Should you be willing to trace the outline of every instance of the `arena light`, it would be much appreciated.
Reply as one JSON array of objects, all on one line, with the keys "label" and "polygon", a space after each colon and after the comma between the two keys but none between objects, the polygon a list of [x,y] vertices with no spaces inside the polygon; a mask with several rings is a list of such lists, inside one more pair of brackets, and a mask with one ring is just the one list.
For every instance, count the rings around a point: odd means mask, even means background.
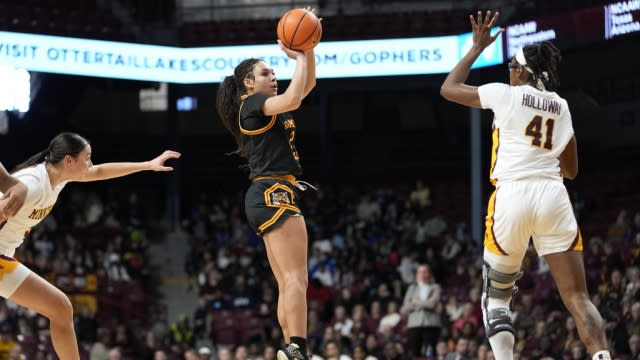
[{"label": "arena light", "polygon": [[[242,60],[249,57],[262,57],[273,68],[280,79],[290,79],[295,67],[294,61],[285,57],[276,44],[193,48],[182,48],[73,38],[8,32],[0,32],[0,64],[20,66],[33,71],[113,78],[176,83],[216,83],[233,72],[233,68]],[[317,72],[318,78],[330,78],[432,74],[448,72],[461,58],[470,44],[470,33],[458,35],[434,37],[377,40],[322,42],[316,47]],[[479,67],[503,63],[501,37],[488,49],[474,66]]]},{"label": "arena light", "polygon": [[0,64],[0,94],[0,110],[15,111],[23,113],[28,112],[29,110],[31,98],[31,80],[29,72],[23,68],[17,68],[13,66]]}]

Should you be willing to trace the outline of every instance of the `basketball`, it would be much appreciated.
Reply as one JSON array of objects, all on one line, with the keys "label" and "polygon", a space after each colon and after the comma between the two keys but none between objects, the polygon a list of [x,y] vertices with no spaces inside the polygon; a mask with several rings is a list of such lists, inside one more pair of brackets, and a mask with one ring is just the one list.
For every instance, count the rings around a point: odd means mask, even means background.
[{"label": "basketball", "polygon": [[316,15],[312,12],[304,9],[292,9],[287,12],[281,17],[277,27],[277,36],[284,46],[290,49],[298,51],[306,51],[315,47],[320,41],[322,34],[322,26],[320,21]]}]

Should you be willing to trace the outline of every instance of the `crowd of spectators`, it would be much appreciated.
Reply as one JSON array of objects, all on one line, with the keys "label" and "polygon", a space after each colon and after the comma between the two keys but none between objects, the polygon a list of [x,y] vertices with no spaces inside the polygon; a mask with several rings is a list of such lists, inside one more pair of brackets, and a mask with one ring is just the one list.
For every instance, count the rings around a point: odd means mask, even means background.
[{"label": "crowd of spectators", "polygon": [[[249,229],[243,216],[243,192],[199,195],[182,222],[182,231],[188,237],[191,250],[185,260],[185,271],[193,280],[192,293],[199,297],[199,305],[190,315],[168,324],[166,310],[154,295],[153,269],[149,266],[146,212],[135,192],[126,197],[70,190],[60,201],[51,216],[34,229],[16,256],[29,267],[65,291],[74,303],[77,335],[82,348],[82,359],[101,360],[122,359],[273,359],[283,339],[276,320],[277,286],[269,268],[262,240]],[[432,359],[491,359],[493,355],[484,335],[480,306],[481,288],[481,244],[473,241],[469,233],[466,185],[422,184],[373,185],[321,184],[319,192],[305,192],[301,205],[309,228],[309,347],[315,359],[403,359],[412,358],[410,285],[415,284],[420,263],[426,265],[438,291],[431,308],[438,321],[434,321],[436,340],[429,340],[419,350],[421,357]],[[640,214],[632,203],[613,216],[604,230],[583,232],[588,285],[593,299],[606,321],[607,334],[615,359],[634,359],[640,352]],[[517,332],[516,353],[520,359],[588,359],[573,322],[559,299],[547,266],[531,248],[524,261],[524,276],[518,283],[521,292],[514,298],[513,311]],[[0,359],[53,359],[46,318],[0,299]],[[588,196],[572,191],[581,225],[599,216]],[[629,199],[638,199],[640,194],[627,194]]]},{"label": "crowd of spectators", "polygon": [[[436,345],[421,348],[421,357],[436,359],[492,359],[493,355],[484,335],[480,305],[482,282],[482,244],[473,241],[469,233],[467,209],[456,209],[457,203],[451,189],[468,199],[465,186],[433,184],[429,187],[419,182],[411,185],[321,185],[319,192],[305,192],[301,205],[309,231],[309,347],[316,359],[409,359],[407,319],[408,309],[403,303],[408,287],[415,282],[417,265],[426,263],[442,291],[433,309],[441,322]],[[186,272],[195,279],[200,306],[194,311],[192,328],[196,339],[210,339],[218,353],[216,358],[255,359],[273,359],[274,350],[282,344],[282,335],[276,321],[277,286],[269,268],[261,239],[253,234],[243,218],[243,192],[216,195],[200,194],[183,225],[192,242],[192,250],[185,262]],[[585,233],[585,261],[590,293],[605,319],[612,353],[619,359],[635,358],[640,348],[640,217],[636,207],[621,211],[618,218],[605,233]],[[513,316],[518,333],[515,351],[520,359],[587,359],[586,350],[578,339],[575,324],[561,302],[546,264],[531,247],[524,261],[524,276],[518,283],[520,290],[513,303]],[[599,215],[575,192],[581,222]]]}]

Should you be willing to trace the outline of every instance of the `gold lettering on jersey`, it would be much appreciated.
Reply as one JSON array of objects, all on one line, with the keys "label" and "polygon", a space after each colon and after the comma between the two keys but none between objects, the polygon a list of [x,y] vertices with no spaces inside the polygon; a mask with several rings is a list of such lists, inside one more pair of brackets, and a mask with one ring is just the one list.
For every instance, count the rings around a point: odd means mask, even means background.
[{"label": "gold lettering on jersey", "polygon": [[295,123],[293,119],[288,119],[283,122],[285,129],[295,128]]},{"label": "gold lettering on jersey", "polygon": [[28,216],[29,219],[34,220],[40,220],[47,216],[52,210],[53,209],[53,205],[46,208],[38,209],[33,209],[32,213]]},{"label": "gold lettering on jersey", "polygon": [[555,100],[539,98],[539,97],[529,94],[523,94],[522,106],[526,106],[534,109],[552,113],[560,115],[561,111],[561,104]]}]

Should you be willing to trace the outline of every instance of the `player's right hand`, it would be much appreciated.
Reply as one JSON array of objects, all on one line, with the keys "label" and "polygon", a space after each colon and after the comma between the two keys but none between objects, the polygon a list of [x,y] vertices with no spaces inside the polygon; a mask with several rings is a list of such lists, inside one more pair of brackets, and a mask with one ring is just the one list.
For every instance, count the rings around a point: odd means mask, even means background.
[{"label": "player's right hand", "polygon": [[302,57],[303,59],[306,55],[302,52],[290,49],[285,46],[284,45],[280,40],[277,40],[279,46],[282,51],[291,59],[298,60],[298,58]]},{"label": "player's right hand", "polygon": [[20,209],[24,204],[28,192],[28,188],[23,183],[19,182],[10,188],[3,195],[0,199],[0,222],[6,219],[15,215]]}]

